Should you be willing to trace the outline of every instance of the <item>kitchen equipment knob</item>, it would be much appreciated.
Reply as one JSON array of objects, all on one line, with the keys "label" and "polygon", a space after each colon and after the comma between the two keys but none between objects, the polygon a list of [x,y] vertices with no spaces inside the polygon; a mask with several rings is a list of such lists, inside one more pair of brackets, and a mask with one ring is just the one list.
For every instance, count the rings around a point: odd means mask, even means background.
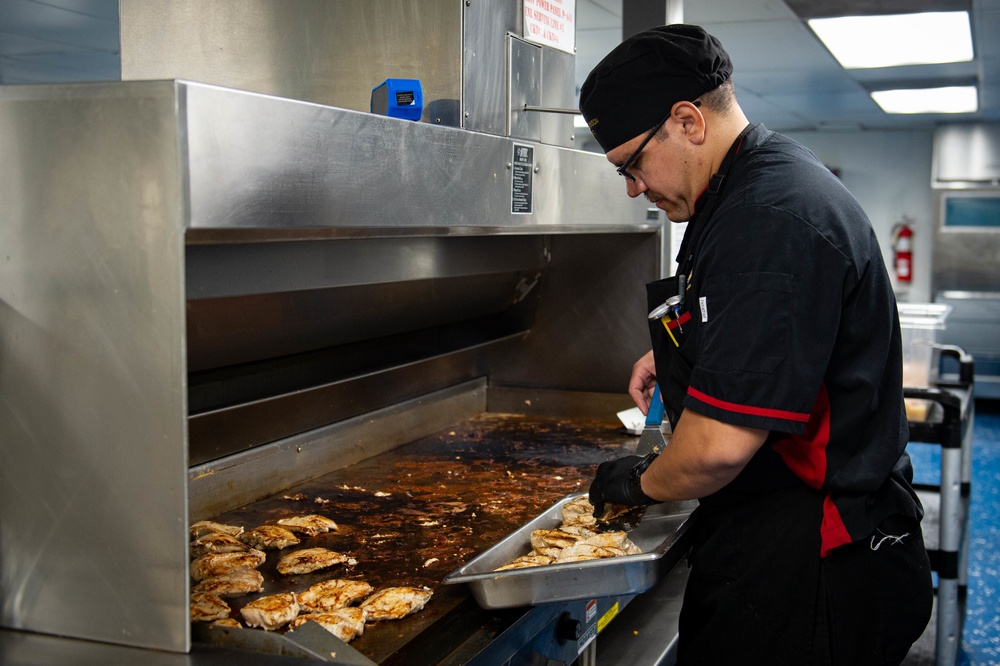
[{"label": "kitchen equipment knob", "polygon": [[578,641],[582,634],[582,623],[567,612],[562,614],[557,624],[556,631],[557,638],[562,641]]}]

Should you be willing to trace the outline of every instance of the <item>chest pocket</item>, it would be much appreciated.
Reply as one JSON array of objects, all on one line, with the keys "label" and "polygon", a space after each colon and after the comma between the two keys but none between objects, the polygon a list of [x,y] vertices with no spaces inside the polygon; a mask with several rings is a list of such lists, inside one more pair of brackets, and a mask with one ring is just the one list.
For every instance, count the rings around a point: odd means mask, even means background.
[{"label": "chest pocket", "polygon": [[786,358],[790,341],[791,313],[795,284],[794,275],[762,272],[725,275],[707,281],[700,295],[704,298],[703,349],[703,364],[706,369],[723,372],[744,372],[773,373]]}]

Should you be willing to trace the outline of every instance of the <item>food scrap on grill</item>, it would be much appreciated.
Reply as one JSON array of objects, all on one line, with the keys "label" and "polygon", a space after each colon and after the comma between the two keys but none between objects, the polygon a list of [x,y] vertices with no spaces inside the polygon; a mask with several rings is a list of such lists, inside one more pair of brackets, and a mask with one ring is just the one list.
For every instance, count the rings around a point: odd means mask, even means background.
[{"label": "food scrap on grill", "polygon": [[281,558],[277,564],[277,571],[284,575],[302,574],[344,563],[352,567],[356,565],[358,561],[346,555],[325,548],[317,547],[297,550]]},{"label": "food scrap on grill", "polygon": [[307,536],[313,536],[338,529],[336,522],[324,516],[316,514],[297,516],[289,518],[278,519],[277,524],[291,531],[303,534]]},{"label": "food scrap on grill", "polygon": [[257,549],[282,549],[286,547],[300,543],[300,540],[287,528],[275,525],[261,525],[238,536],[241,540]]},{"label": "food scrap on grill", "polygon": [[249,546],[241,541],[235,536],[222,532],[209,532],[193,540],[190,545],[190,555],[193,557],[198,557],[207,553],[238,552],[244,552],[249,550]]},{"label": "food scrap on grill", "polygon": [[205,520],[193,523],[190,527],[191,537],[194,539],[210,533],[223,533],[235,536],[241,534],[245,529],[241,526],[233,526]]},{"label": "food scrap on grill", "polygon": [[369,621],[373,622],[400,619],[422,609],[434,593],[429,588],[403,587],[389,587],[381,590],[364,600],[361,604],[361,608],[367,612]]},{"label": "food scrap on grill", "polygon": [[244,606],[239,611],[248,627],[260,627],[268,631],[276,630],[295,619],[299,615],[300,607],[295,594],[289,592],[262,597]]},{"label": "food scrap on grill", "polygon": [[228,617],[231,611],[230,607],[220,596],[210,593],[196,593],[191,596],[190,610],[191,620],[195,621],[208,622]]},{"label": "food scrap on grill", "polygon": [[343,579],[330,579],[313,585],[298,594],[298,601],[304,611],[311,612],[322,612],[347,607],[368,596],[373,590],[372,586],[366,582]]},{"label": "food scrap on grill", "polygon": [[504,571],[531,567],[601,559],[642,553],[641,549],[632,542],[624,531],[598,532],[594,529],[593,507],[585,496],[573,500],[564,505],[561,515],[563,521],[558,529],[535,529],[530,535],[531,551],[495,569],[495,571]]},{"label": "food scrap on grill", "polygon": [[216,594],[221,597],[232,597],[261,591],[263,587],[263,575],[255,569],[240,569],[232,572],[204,579],[193,587],[192,592],[197,593],[203,592]]},{"label": "food scrap on grill", "polygon": [[346,643],[363,633],[367,615],[364,609],[357,607],[348,607],[325,612],[298,615],[299,616],[289,624],[289,632],[309,621],[314,621]]},{"label": "food scrap on grill", "polygon": [[221,626],[235,628],[243,628],[239,621],[234,618],[230,617],[226,617],[216,620],[210,624],[214,626]]}]

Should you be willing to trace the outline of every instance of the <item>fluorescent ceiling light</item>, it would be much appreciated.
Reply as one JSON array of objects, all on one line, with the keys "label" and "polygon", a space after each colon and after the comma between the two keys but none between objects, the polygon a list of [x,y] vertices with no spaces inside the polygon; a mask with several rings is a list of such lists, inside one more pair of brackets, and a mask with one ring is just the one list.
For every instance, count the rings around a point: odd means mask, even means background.
[{"label": "fluorescent ceiling light", "polygon": [[963,86],[922,89],[908,89],[873,91],[870,96],[886,113],[897,114],[945,113],[972,113],[978,110],[976,86]]},{"label": "fluorescent ceiling light", "polygon": [[912,14],[840,17],[808,20],[808,25],[845,69],[856,69],[972,61],[973,51],[969,14],[963,11]]}]

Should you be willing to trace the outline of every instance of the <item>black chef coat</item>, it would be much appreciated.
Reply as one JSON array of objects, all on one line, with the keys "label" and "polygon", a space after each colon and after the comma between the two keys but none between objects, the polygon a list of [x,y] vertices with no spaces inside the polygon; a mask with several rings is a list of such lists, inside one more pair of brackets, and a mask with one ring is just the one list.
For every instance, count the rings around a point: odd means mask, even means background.
[{"label": "black chef coat", "polygon": [[722,422],[771,431],[765,444],[733,482],[701,503],[706,505],[740,502],[743,495],[788,487],[800,481],[824,494],[820,554],[865,537],[888,515],[921,517],[922,511],[910,484],[912,473],[904,448],[909,437],[901,387],[902,366],[901,339],[895,299],[876,237],[867,215],[837,177],[803,146],[758,124],[742,139],[708,219],[690,221],[689,230],[700,223],[703,228],[690,252],[692,260],[679,320],[666,322],[671,335],[659,336],[658,369],[664,354],[678,353],[690,369],[690,382],[673,411],[689,409]]}]

